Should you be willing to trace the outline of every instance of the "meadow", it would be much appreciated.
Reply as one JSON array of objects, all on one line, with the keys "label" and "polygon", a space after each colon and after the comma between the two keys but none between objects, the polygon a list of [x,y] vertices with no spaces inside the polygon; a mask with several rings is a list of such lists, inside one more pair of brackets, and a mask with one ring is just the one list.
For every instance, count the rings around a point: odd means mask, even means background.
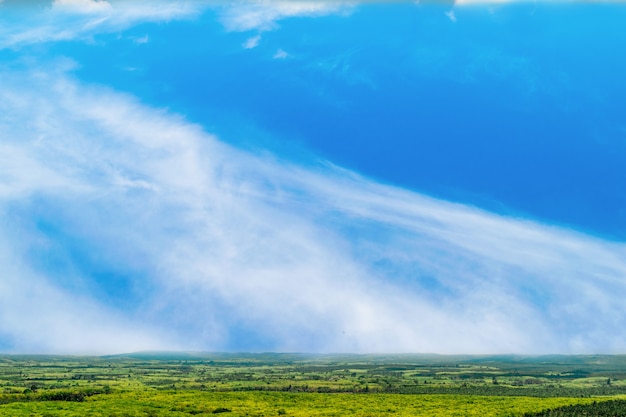
[{"label": "meadow", "polygon": [[592,407],[597,410],[602,404],[609,414],[587,414],[592,415],[626,415],[626,401],[608,401],[626,398],[626,356],[486,356],[241,354],[176,353],[140,353],[129,355],[93,357],[0,355],[0,416],[179,416],[221,414],[227,416],[480,416],[581,415]]}]

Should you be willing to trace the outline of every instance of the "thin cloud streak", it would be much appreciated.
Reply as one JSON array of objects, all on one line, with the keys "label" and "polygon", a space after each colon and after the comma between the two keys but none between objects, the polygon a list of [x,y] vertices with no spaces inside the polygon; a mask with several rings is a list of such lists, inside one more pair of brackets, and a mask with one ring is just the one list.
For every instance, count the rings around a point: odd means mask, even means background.
[{"label": "thin cloud streak", "polygon": [[[4,224],[0,240],[1,255],[15,260],[8,280],[3,282],[3,300],[20,300],[40,307],[21,327],[13,325],[22,304],[0,302],[0,325],[15,349],[66,351],[96,349],[108,334],[114,342],[103,346],[116,352],[144,346],[216,350],[241,348],[310,351],[483,353],[490,352],[618,352],[626,348],[623,338],[615,331],[626,324],[622,303],[626,292],[626,245],[531,221],[505,217],[375,182],[327,163],[310,167],[239,151],[178,116],[142,105],[130,97],[102,88],[84,86],[59,72],[4,72],[1,78],[13,81],[0,89],[0,134],[5,164],[0,164],[0,213],[17,221]],[[90,339],[79,339],[89,321],[104,323]],[[58,322],[36,317],[62,317]],[[95,259],[86,266],[83,258]]]},{"label": "thin cloud streak", "polygon": [[345,13],[351,10],[359,2],[351,1],[297,1],[275,0],[253,0],[251,1],[244,1],[226,5],[221,7],[222,22],[227,29],[233,31],[240,31],[259,30],[263,31],[272,30],[277,27],[277,22],[284,19],[294,17],[316,17],[339,13]]},{"label": "thin cloud streak", "polygon": [[[169,2],[164,1],[78,0],[53,0],[48,7],[38,8],[26,7],[22,9],[15,6],[7,7],[7,10],[21,10],[20,18],[4,21],[0,18],[0,49],[11,48],[15,49],[34,44],[74,40],[93,41],[93,35],[118,32],[143,22],[165,22],[173,20],[192,18],[209,9],[217,10],[221,15],[221,20],[228,31],[265,31],[275,29],[279,20],[294,17],[314,17],[349,11],[357,3],[351,2],[309,1],[282,1],[261,0],[232,3],[206,0]],[[247,48],[256,47],[255,38],[251,38]]]},{"label": "thin cloud streak", "polygon": [[65,0],[53,0],[48,7],[36,8],[26,6],[22,9],[17,6],[6,6],[4,11],[19,13],[18,19],[9,15],[0,17],[0,49],[18,49],[27,45],[54,42],[76,40],[92,41],[93,36],[104,33],[115,33],[144,22],[166,22],[171,20],[192,18],[206,9],[207,3],[202,1],[194,2],[143,1]]},{"label": "thin cloud streak", "polygon": [[[164,22],[181,19],[189,19],[199,15],[209,9],[217,11],[225,28],[230,31],[253,31],[262,32],[277,29],[280,20],[297,17],[316,17],[337,14],[348,14],[364,2],[360,1],[310,1],[252,0],[233,3],[207,0],[170,2],[166,1],[150,1],[137,0],[132,2],[117,0],[52,0],[48,7],[37,8],[29,7],[6,6],[4,11],[21,10],[20,18],[9,19],[5,16],[0,16],[0,49],[18,49],[32,44],[80,40],[93,43],[95,35],[107,33],[115,33],[144,22]],[[524,0],[456,0],[449,5],[461,7],[467,6],[514,3]],[[260,39],[260,35],[248,39],[243,46],[248,49],[256,47]],[[451,10],[445,13],[452,21],[456,21],[455,11]],[[566,3],[568,0],[543,0],[547,2]]]}]

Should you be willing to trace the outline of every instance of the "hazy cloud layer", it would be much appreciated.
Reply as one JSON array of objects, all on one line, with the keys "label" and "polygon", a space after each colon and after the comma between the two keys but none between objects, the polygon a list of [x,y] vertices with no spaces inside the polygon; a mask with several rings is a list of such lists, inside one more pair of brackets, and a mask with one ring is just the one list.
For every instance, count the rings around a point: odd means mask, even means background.
[{"label": "hazy cloud layer", "polygon": [[[110,352],[160,348],[316,351],[509,352],[618,352],[626,348],[618,330],[626,325],[623,301],[626,295],[626,245],[531,221],[509,218],[384,185],[327,163],[299,165],[273,155],[254,155],[234,148],[182,118],[105,88],[83,85],[66,74],[74,64],[68,60],[61,64],[0,69],[0,264],[4,266],[0,283],[0,349],[13,351]],[[265,1],[243,2],[234,7],[208,2],[111,2],[88,0],[58,0],[12,25],[0,25],[0,47],[17,49],[35,43],[77,39],[88,40],[96,34],[115,32],[143,21],[160,21],[193,16],[204,7],[217,7],[228,30],[270,30],[281,19],[297,16],[316,16],[349,10],[350,3]],[[249,38],[243,46],[252,49],[262,40],[259,35]],[[279,49],[274,57],[287,58],[288,53]]]},{"label": "hazy cloud layer", "polygon": [[313,351],[574,352],[624,350],[626,343],[617,331],[626,324],[623,300],[626,293],[626,246],[522,219],[507,218],[377,183],[326,163],[305,168],[276,157],[254,155],[237,150],[176,115],[145,107],[131,98],[103,88],[84,86],[58,71],[3,71],[0,92],[0,209],[1,215],[0,254],[4,268],[0,307],[0,327],[9,350],[110,351],[176,347],[215,350],[251,346],[258,349]]}]

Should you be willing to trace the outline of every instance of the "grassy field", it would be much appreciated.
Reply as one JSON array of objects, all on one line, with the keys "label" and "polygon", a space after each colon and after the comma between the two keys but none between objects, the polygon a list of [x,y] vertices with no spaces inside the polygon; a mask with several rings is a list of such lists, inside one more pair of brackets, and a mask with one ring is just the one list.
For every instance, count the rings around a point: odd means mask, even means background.
[{"label": "grassy field", "polygon": [[123,356],[95,357],[39,356],[0,356],[0,416],[167,416],[222,414],[226,416],[388,416],[520,416],[569,405],[588,404],[626,397],[626,356],[551,356],[547,357],[399,355],[392,356],[342,355],[250,354],[145,353]]},{"label": "grassy field", "polygon": [[83,402],[50,401],[14,402],[0,406],[0,415],[13,416],[81,416],[182,416],[216,414],[232,416],[395,416],[510,416],[573,404],[590,403],[592,399],[513,397],[433,394],[340,394],[261,392],[228,392],[222,393],[190,391],[140,391],[91,396]]}]

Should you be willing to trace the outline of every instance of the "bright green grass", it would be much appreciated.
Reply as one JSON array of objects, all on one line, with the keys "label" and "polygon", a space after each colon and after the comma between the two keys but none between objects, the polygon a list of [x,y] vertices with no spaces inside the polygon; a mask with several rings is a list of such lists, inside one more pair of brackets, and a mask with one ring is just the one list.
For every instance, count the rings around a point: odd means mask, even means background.
[{"label": "bright green grass", "polygon": [[[600,398],[548,398],[440,395],[378,394],[337,394],[258,392],[223,393],[190,391],[182,392],[146,390],[93,396],[81,403],[69,402],[19,402],[0,405],[0,416],[31,416],[35,417],[56,416],[104,416],[109,417],[219,415],[224,417],[253,416],[276,416],[280,415],[304,417],[315,416],[427,416],[431,417],[470,416],[488,417],[493,416],[518,416],[526,412],[535,412],[564,405],[589,403]],[[232,411],[214,414],[215,410],[222,408]]]}]

